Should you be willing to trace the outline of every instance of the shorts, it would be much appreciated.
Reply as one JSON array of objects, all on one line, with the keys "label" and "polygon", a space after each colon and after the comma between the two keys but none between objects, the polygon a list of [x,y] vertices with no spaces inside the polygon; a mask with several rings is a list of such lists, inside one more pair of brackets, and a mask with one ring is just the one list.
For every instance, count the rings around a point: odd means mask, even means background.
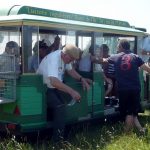
[{"label": "shorts", "polygon": [[119,100],[119,108],[121,116],[125,118],[128,115],[132,115],[137,116],[140,111],[141,107],[140,102],[141,98],[140,100],[140,90],[122,90],[124,91],[120,91],[118,92]]}]

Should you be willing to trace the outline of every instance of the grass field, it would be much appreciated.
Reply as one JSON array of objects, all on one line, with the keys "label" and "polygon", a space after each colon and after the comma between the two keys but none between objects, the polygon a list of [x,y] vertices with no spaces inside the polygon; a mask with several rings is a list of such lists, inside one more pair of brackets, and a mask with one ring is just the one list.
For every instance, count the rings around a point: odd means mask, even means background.
[{"label": "grass field", "polygon": [[16,140],[15,136],[9,137],[1,138],[0,146],[0,150],[58,150],[56,149],[61,150],[59,149],[66,150],[150,150],[150,112],[146,111],[145,113],[140,115],[140,120],[143,126],[145,126],[149,131],[148,135],[144,136],[139,135],[137,131],[135,129],[131,134],[127,135],[123,132],[123,123],[117,120],[113,120],[113,121],[110,120],[105,122],[97,121],[91,123],[87,123],[80,125],[73,126],[69,135],[69,141],[64,143],[61,147],[58,145],[53,145],[50,140],[48,135],[41,135],[43,136],[37,135],[34,137],[34,141],[31,137],[26,138],[25,136],[22,140]]}]

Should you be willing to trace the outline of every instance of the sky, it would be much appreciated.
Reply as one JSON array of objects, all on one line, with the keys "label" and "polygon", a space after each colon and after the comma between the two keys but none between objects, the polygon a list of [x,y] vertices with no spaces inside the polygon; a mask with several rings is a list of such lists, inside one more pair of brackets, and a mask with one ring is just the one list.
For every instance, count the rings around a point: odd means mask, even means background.
[{"label": "sky", "polygon": [[6,6],[7,7],[14,5],[24,5],[37,7],[49,9],[64,11],[74,13],[87,15],[100,17],[103,18],[107,18],[125,21],[129,22],[130,25],[133,26],[144,28],[146,28],[148,33],[150,33],[150,16],[149,18],[150,10],[150,0],[4,0],[2,5]]}]

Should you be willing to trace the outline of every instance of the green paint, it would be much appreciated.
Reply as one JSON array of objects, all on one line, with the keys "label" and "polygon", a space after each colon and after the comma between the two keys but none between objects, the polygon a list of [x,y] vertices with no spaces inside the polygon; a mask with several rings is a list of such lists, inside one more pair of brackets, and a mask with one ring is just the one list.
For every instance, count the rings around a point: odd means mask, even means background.
[{"label": "green paint", "polygon": [[96,17],[84,15],[82,15],[70,13],[58,11],[45,9],[33,7],[25,6],[23,6],[23,8],[22,6],[18,12],[18,14],[26,14],[42,16],[49,17],[65,19],[69,20],[73,20],[86,22],[102,24],[108,25],[121,26],[126,27],[130,27],[129,23],[124,21],[115,20],[103,18]]},{"label": "green paint", "polygon": [[91,16],[84,15],[71,13],[59,11],[52,10],[40,8],[33,7],[27,6],[15,6],[10,9],[11,8],[1,8],[0,13],[1,16],[12,15],[26,14],[39,16],[43,16],[53,18],[57,18],[69,20],[79,21],[92,23],[108,25],[116,26],[129,27],[130,27],[129,23],[125,21],[121,21],[117,20],[103,18]]}]

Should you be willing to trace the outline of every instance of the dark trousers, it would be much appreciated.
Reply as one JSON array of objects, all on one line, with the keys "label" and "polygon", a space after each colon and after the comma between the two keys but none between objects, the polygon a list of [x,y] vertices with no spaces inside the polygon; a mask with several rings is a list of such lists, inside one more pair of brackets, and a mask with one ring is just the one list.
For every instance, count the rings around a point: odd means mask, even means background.
[{"label": "dark trousers", "polygon": [[64,136],[65,120],[65,112],[66,108],[65,108],[66,106],[63,100],[63,96],[64,92],[61,91],[56,89],[52,89],[48,88],[47,93],[47,105],[48,109],[46,110],[48,110],[47,114],[49,119],[53,121],[53,138],[54,142],[58,142],[62,140],[63,140]]},{"label": "dark trousers", "polygon": [[139,113],[141,109],[140,100],[140,90],[122,90],[124,91],[120,91],[118,92],[119,98],[119,104],[121,116],[124,118],[127,116],[125,115],[131,115],[138,116],[138,112]]}]

